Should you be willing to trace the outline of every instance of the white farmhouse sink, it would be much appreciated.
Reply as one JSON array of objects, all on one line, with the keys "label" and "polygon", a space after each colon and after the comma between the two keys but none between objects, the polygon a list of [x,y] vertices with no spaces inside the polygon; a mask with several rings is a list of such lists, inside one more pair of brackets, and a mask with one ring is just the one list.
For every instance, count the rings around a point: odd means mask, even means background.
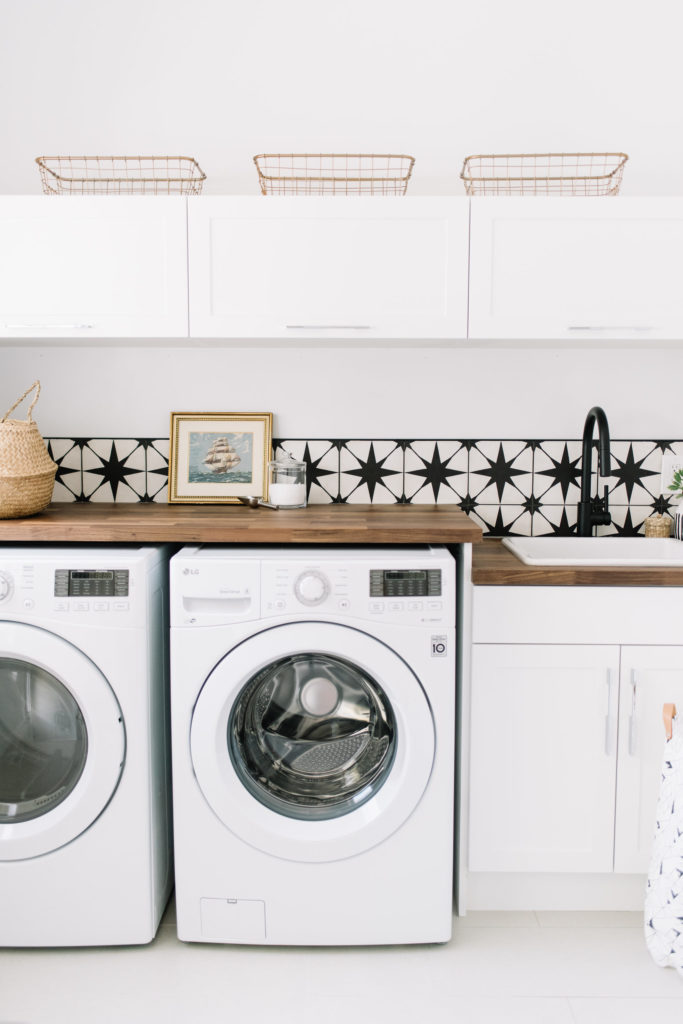
[{"label": "white farmhouse sink", "polygon": [[672,538],[618,537],[505,537],[502,543],[523,562],[530,565],[568,565],[572,566],[587,565],[622,566],[683,566],[683,542]]}]

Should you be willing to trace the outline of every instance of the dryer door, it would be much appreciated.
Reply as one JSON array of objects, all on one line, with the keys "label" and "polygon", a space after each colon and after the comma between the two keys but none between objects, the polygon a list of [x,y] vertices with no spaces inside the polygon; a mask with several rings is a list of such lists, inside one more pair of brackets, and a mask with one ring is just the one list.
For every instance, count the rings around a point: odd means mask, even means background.
[{"label": "dryer door", "polygon": [[348,626],[317,622],[299,622],[273,627],[251,637],[230,651],[208,676],[194,707],[190,740],[195,776],[206,800],[225,825],[246,842],[263,851],[285,859],[311,862],[343,859],[373,847],[395,832],[416,808],[429,781],[435,752],[435,731],[428,699],[416,675],[394,651],[372,636]]},{"label": "dryer door", "polygon": [[121,710],[110,685],[91,660],[69,642],[45,630],[25,624],[0,621],[0,861],[28,859],[53,851],[77,837],[97,819],[118,785],[125,754],[125,733]]}]

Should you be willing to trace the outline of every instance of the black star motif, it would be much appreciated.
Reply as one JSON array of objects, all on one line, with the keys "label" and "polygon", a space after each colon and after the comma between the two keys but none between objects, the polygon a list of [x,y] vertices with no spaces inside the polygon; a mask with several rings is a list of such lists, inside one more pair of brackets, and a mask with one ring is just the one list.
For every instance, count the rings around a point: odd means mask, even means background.
[{"label": "black star motif", "polygon": [[460,505],[461,510],[467,514],[469,514],[474,511],[478,504],[474,498],[468,493],[465,497],[461,500]]},{"label": "black star motif", "polygon": [[431,485],[435,501],[438,500],[439,490],[444,485],[450,487],[449,478],[458,475],[467,475],[466,471],[449,469],[448,464],[452,456],[442,461],[437,441],[435,444],[430,462],[418,455],[423,464],[423,468],[413,471],[413,475],[424,478],[424,486]]},{"label": "black star motif", "polygon": [[[653,476],[659,477],[660,474],[654,471],[643,469],[643,463],[648,456],[638,461],[634,458],[633,446],[629,445],[627,456],[623,463],[612,454],[612,470],[611,475],[616,481],[616,486],[623,485],[626,491],[628,502],[631,501],[633,490],[636,485],[648,490],[643,482],[646,477]],[[613,467],[616,461],[617,468]]]},{"label": "black star motif", "polygon": [[345,471],[351,476],[359,477],[358,483],[354,491],[364,484],[367,486],[370,500],[372,503],[376,486],[383,486],[383,479],[390,476],[400,475],[398,470],[383,469],[384,463],[396,449],[395,448],[386,456],[378,461],[375,456],[374,445],[371,443],[367,458],[365,462],[354,456],[360,463],[358,468]]},{"label": "black star motif", "polygon": [[667,514],[672,507],[677,503],[671,497],[671,499],[664,495],[659,495],[651,504],[653,512],[663,515]]},{"label": "black star motif", "polygon": [[489,478],[489,483],[495,484],[499,501],[502,500],[504,488],[508,484],[519,490],[514,482],[514,476],[525,475],[529,471],[512,468],[517,456],[509,460],[505,460],[503,445],[500,443],[496,459],[492,460],[485,456],[489,468],[476,470],[478,474]]},{"label": "black star motif", "polygon": [[522,509],[532,515],[540,510],[542,506],[542,502],[537,498],[532,495],[526,498],[521,504]]},{"label": "black star motif", "polygon": [[563,501],[566,501],[570,486],[574,485],[578,486],[581,473],[579,466],[580,458],[574,460],[570,459],[567,444],[565,443],[561,458],[558,462],[545,452],[552,464],[551,468],[538,471],[535,476],[549,477],[548,489],[553,486],[559,486],[561,490]]},{"label": "black star motif", "polygon": [[108,483],[111,488],[113,499],[116,500],[118,488],[122,484],[126,484],[126,477],[139,471],[135,469],[126,467],[126,460],[129,456],[122,460],[118,458],[114,442],[112,441],[110,454],[108,459],[104,459],[98,455],[102,462],[102,466],[89,470],[93,474],[102,476],[102,482],[100,487]]}]

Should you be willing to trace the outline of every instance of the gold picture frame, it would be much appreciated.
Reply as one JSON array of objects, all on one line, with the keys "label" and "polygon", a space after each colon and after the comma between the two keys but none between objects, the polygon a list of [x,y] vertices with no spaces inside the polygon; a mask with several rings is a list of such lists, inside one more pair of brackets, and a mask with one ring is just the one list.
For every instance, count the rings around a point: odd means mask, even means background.
[{"label": "gold picture frame", "polygon": [[239,496],[268,497],[268,463],[271,457],[272,435],[272,413],[171,412],[168,499],[168,503],[213,504],[238,504]]}]

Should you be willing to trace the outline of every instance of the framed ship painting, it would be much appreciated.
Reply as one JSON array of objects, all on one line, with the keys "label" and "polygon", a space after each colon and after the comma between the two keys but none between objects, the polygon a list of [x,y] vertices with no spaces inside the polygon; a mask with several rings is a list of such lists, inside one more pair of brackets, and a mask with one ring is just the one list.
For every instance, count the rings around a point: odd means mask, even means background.
[{"label": "framed ship painting", "polygon": [[250,496],[268,498],[268,463],[271,457],[272,433],[272,413],[201,413],[173,412],[171,416],[168,503],[238,503],[238,496]]}]

